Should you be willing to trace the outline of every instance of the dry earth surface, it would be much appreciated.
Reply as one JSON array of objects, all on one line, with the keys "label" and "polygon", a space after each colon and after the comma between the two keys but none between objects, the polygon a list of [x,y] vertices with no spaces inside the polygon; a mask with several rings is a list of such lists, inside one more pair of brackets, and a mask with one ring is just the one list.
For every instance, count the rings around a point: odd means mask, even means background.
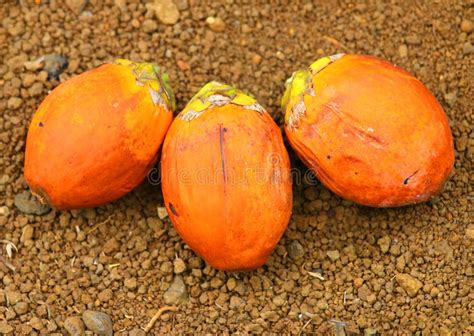
[{"label": "dry earth surface", "polygon": [[[457,335],[474,333],[473,250],[474,235],[473,196],[473,122],[474,8],[473,1],[303,1],[238,1],[158,0],[148,3],[136,0],[42,0],[1,0],[0,13],[0,240],[0,333],[38,335],[98,333],[121,335],[145,335],[144,328],[159,308],[171,304],[179,309],[162,313],[148,334],[255,334],[372,335],[378,334]],[[455,173],[439,198],[427,204],[393,209],[370,209],[342,200],[321,186],[306,179],[294,185],[294,211],[288,230],[265,266],[249,273],[222,273],[208,266],[183,243],[164,214],[160,186],[146,183],[119,201],[103,207],[81,211],[49,212],[30,199],[22,172],[27,126],[37,106],[52,88],[72,76],[118,57],[155,62],[167,69],[178,99],[179,110],[206,81],[219,80],[252,92],[281,125],[279,102],[287,76],[319,57],[342,52],[354,52],[381,56],[413,73],[432,90],[445,109],[451,123],[456,151]],[[290,149],[294,167],[304,168]],[[345,322],[336,329],[334,320]],[[34,62],[45,55],[44,62]]]}]

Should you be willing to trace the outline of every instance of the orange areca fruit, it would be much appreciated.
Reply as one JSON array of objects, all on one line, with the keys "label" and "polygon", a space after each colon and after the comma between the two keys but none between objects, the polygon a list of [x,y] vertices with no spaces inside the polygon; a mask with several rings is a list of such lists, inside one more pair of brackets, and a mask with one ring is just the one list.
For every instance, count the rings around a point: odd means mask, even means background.
[{"label": "orange areca fruit", "polygon": [[169,215],[178,233],[191,248],[213,266],[222,270],[247,270],[256,268],[264,264],[285,230],[291,214],[292,196],[289,158],[283,143],[280,130],[271,117],[255,99],[232,87],[215,82],[205,85],[174,120],[164,142],[161,162],[163,195]]},{"label": "orange areca fruit", "polygon": [[383,60],[367,56],[341,54],[322,58],[312,64],[308,70],[297,71],[287,82],[287,88],[282,100],[282,106],[285,117],[285,131],[292,146],[303,161],[310,167],[325,186],[342,197],[364,205],[379,207],[398,206],[426,201],[441,191],[453,168],[454,154],[452,137],[447,118],[442,108],[430,91],[417,79],[405,71]]},{"label": "orange areca fruit", "polygon": [[156,65],[149,63],[135,63],[125,60],[119,60],[114,64],[107,64],[74,77],[55,88],[43,101],[34,115],[29,128],[26,146],[24,171],[26,180],[32,192],[45,202],[58,209],[82,208],[98,206],[118,199],[142,182],[157,159],[157,153],[172,120],[172,111],[175,105],[173,94],[168,82],[168,76]]}]

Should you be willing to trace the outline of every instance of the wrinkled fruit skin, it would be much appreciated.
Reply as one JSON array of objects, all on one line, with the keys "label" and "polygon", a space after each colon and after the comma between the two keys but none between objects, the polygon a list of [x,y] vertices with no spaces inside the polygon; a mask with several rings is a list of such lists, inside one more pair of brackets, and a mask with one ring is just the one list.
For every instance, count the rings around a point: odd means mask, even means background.
[{"label": "wrinkled fruit skin", "polygon": [[[172,110],[174,99],[167,85],[167,77],[164,73],[162,78],[152,78],[160,72],[158,67],[148,63],[137,64],[121,59],[120,64],[106,64],[74,77],[55,88],[43,101],[34,115],[28,131],[26,147],[24,174],[31,191],[43,201],[58,209],[69,209],[94,207],[116,200],[141,183],[157,159],[157,153],[172,120]],[[168,94],[164,99],[157,93],[153,99],[151,93],[152,89]]]},{"label": "wrinkled fruit skin", "polygon": [[318,60],[306,71],[298,71],[289,82],[282,103],[285,119],[285,131],[291,145],[303,161],[310,167],[325,186],[342,197],[363,205],[378,207],[393,207],[426,201],[441,191],[453,168],[454,157],[453,142],[447,118],[442,108],[430,91],[419,81],[407,72],[385,61],[373,57],[354,55],[337,55]]},{"label": "wrinkled fruit skin", "polygon": [[[281,132],[269,114],[250,97],[237,90],[212,81],[205,86],[174,120],[164,142],[161,162],[163,195],[169,215],[178,233],[189,246],[215,268],[222,270],[248,270],[257,268],[263,265],[286,229],[292,210],[292,194],[289,157],[283,143]],[[214,105],[208,102],[222,94],[235,98],[232,102]]]}]

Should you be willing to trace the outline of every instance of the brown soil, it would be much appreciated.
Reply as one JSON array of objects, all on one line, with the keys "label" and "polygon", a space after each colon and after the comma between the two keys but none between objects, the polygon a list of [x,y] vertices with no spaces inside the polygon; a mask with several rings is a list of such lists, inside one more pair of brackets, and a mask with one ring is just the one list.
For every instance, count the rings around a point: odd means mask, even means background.
[{"label": "brown soil", "polygon": [[[139,335],[155,313],[166,304],[178,305],[178,311],[164,311],[149,334],[228,334],[232,333],[337,334],[333,319],[346,322],[346,334],[474,334],[473,295],[473,148],[473,29],[474,7],[467,1],[394,1],[389,5],[373,1],[365,4],[348,1],[317,1],[299,4],[295,1],[218,1],[176,0],[180,16],[176,25],[164,25],[154,16],[152,8],[137,0],[92,0],[81,7],[84,0],[48,1],[36,6],[33,1],[3,0],[0,9],[0,111],[0,238],[13,243],[18,251],[6,242],[0,245],[0,332],[16,334],[66,334],[65,319],[81,315],[87,309],[106,313],[112,318],[115,335]],[[257,271],[245,273],[221,273],[208,266],[183,243],[167,219],[159,219],[156,206],[163,207],[160,186],[146,183],[119,201],[97,209],[30,215],[21,212],[14,204],[15,196],[28,189],[22,175],[25,138],[30,118],[45,95],[61,81],[117,57],[156,62],[168,70],[181,108],[207,80],[221,80],[252,92],[280,123],[278,103],[287,77],[320,56],[349,51],[380,56],[412,72],[431,89],[442,104],[450,120],[456,146],[456,171],[441,197],[430,203],[396,209],[370,209],[345,202],[321,186],[304,183],[294,186],[294,211],[289,228],[266,265]],[[27,63],[47,54],[64,54],[70,62],[59,80],[49,79],[46,72]],[[81,319],[70,319],[67,325],[82,327]],[[294,166],[303,167],[291,150]],[[223,19],[205,23],[209,15]],[[167,291],[174,280],[174,293]]]}]

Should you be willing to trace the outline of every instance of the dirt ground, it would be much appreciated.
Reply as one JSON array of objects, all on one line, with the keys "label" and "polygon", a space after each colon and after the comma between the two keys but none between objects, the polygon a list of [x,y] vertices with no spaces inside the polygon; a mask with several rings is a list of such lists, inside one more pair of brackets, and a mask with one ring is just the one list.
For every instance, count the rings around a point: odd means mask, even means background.
[{"label": "dirt ground", "polygon": [[[178,305],[178,311],[161,314],[149,334],[209,334],[406,335],[466,335],[474,333],[473,251],[474,233],[473,196],[473,122],[474,8],[472,1],[367,1],[271,1],[229,0],[221,1],[175,0],[176,8],[166,8],[136,0],[72,0],[60,1],[0,0],[0,56],[0,238],[0,332],[21,335],[83,333],[84,324],[79,317],[87,310],[92,310],[88,327],[111,318],[115,335],[145,335],[143,329],[160,307]],[[223,273],[209,267],[184,244],[162,212],[161,187],[147,182],[116,203],[94,209],[48,213],[29,200],[22,172],[27,126],[37,106],[50,90],[69,77],[119,57],[158,63],[169,72],[180,109],[206,81],[219,80],[252,92],[281,125],[279,103],[285,80],[297,69],[308,65],[316,58],[341,52],[354,52],[383,57],[413,73],[432,90],[445,109],[451,123],[456,151],[455,173],[441,197],[427,204],[393,209],[370,209],[342,200],[321,186],[305,182],[294,186],[294,209],[289,228],[265,266],[251,273]],[[54,77],[62,68],[54,56],[49,64],[31,62],[50,54],[66,55],[69,64],[57,81]],[[303,168],[290,148],[293,165]],[[346,322],[337,329],[333,320]]]}]

